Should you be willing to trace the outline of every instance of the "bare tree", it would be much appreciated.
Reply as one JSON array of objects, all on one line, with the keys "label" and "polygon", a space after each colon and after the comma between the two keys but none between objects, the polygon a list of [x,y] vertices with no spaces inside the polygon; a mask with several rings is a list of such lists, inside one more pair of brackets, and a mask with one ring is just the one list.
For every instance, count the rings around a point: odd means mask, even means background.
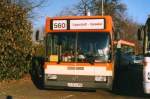
[{"label": "bare tree", "polygon": [[65,15],[69,16],[73,16],[72,15],[76,16],[80,16],[87,15],[87,13],[90,9],[91,11],[91,6],[92,0],[80,0],[80,2],[72,7],[69,8],[69,7],[66,8],[61,11],[58,15],[61,16],[67,16]]},{"label": "bare tree", "polygon": [[35,7],[36,8],[40,8],[44,6],[44,4],[45,4],[49,1],[47,0],[4,0],[2,1],[6,2],[10,4],[14,4],[19,6],[23,8],[27,11],[28,17],[28,18],[32,18],[31,19],[35,17],[34,14],[37,12],[34,12]]},{"label": "bare tree", "polygon": [[[119,37],[126,39],[127,38],[132,39],[136,39],[136,37],[134,36],[130,36],[137,31],[138,24],[129,18],[126,13],[127,8],[126,5],[120,2],[122,0],[104,0],[104,15],[108,15],[112,16],[116,32],[119,32]],[[80,0],[80,2],[78,4],[73,6],[74,7],[64,9],[60,14],[61,15],[86,15],[88,9],[89,10],[90,10],[93,16],[94,15],[101,15],[102,13],[102,0]]]}]

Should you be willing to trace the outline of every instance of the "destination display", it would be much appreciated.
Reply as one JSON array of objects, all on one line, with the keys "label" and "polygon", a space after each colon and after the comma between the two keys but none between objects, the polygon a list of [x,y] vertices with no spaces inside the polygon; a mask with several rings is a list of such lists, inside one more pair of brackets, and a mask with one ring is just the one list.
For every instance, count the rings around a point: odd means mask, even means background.
[{"label": "destination display", "polygon": [[82,20],[70,20],[70,29],[80,29],[78,30],[83,29],[104,29],[104,19],[86,19]]}]

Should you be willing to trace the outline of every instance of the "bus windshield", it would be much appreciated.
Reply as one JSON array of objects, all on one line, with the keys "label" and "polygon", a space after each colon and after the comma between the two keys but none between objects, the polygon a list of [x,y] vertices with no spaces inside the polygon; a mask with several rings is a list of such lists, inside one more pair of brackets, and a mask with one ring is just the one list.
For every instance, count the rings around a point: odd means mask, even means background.
[{"label": "bus windshield", "polygon": [[108,62],[109,59],[110,61],[110,38],[109,33],[49,33],[47,37],[47,54],[50,55],[58,55],[60,63],[61,62],[87,62],[91,63],[100,62]]}]

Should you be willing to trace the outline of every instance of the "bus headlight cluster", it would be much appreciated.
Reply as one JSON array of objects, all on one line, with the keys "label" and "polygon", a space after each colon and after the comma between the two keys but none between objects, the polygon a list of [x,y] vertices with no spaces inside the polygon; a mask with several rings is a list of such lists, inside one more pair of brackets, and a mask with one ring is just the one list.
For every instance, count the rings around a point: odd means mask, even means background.
[{"label": "bus headlight cluster", "polygon": [[56,80],[57,79],[57,75],[49,74],[47,74],[46,77],[47,80]]},{"label": "bus headlight cluster", "polygon": [[99,81],[106,82],[107,79],[106,76],[95,76],[95,81]]}]

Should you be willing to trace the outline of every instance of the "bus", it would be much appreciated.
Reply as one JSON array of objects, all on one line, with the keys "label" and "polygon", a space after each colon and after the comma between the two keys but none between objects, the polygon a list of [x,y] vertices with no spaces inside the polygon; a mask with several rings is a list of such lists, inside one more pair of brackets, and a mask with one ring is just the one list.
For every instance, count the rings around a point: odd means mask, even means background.
[{"label": "bus", "polygon": [[139,42],[140,40],[142,44],[142,45],[143,49],[142,47],[143,51],[143,54],[142,54],[144,58],[143,63],[143,89],[145,94],[150,94],[150,16],[149,16],[145,24],[146,25],[141,26],[138,30],[137,34]]},{"label": "bus", "polygon": [[118,70],[128,68],[129,64],[134,64],[135,62],[136,55],[135,54],[136,50],[135,49],[135,43],[132,42],[127,40],[119,39],[121,40],[115,41],[114,40],[115,48],[118,50],[115,50],[116,52],[115,51],[116,55],[116,60],[118,61],[117,64],[117,68]]},{"label": "bus", "polygon": [[46,20],[46,24],[45,29],[46,30],[45,43],[46,59],[44,63],[44,87],[47,88],[88,88],[95,89],[99,88],[112,89],[114,77],[114,56],[113,43],[114,39],[113,28],[113,22],[111,16],[66,16],[62,17],[56,17],[50,18],[49,16]]}]

